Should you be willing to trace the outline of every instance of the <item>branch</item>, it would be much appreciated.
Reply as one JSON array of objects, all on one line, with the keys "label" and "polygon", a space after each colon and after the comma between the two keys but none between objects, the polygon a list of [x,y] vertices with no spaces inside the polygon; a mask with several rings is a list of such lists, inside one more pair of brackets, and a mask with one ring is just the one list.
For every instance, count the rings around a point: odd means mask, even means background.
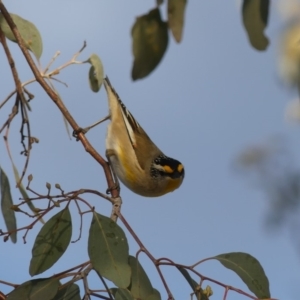
[{"label": "branch", "polygon": [[103,157],[99,154],[95,150],[82,132],[80,132],[80,128],[63,103],[55,92],[51,88],[47,83],[41,74],[34,62],[26,47],[24,42],[16,26],[6,8],[0,0],[0,10],[3,16],[4,17],[13,33],[16,40],[25,58],[35,77],[37,81],[41,86],[56,105],[59,109],[70,125],[74,131],[78,132],[78,140],[80,140],[85,149],[103,168],[106,178],[108,186],[111,190],[112,196],[114,198],[119,196],[119,190],[113,189],[114,183],[109,165]]}]

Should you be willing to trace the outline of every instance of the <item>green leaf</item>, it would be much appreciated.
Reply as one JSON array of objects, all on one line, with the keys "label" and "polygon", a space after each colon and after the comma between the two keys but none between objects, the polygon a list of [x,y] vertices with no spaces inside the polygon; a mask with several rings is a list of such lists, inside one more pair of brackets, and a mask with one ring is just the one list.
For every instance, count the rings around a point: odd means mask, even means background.
[{"label": "green leaf", "polygon": [[159,9],[155,8],[145,15],[138,17],[132,29],[132,35],[133,43],[132,50],[133,48],[134,61],[132,71],[132,79],[134,80],[143,78],[150,74],[154,70],[161,60],[167,48],[168,44],[168,27],[166,22],[162,21]]},{"label": "green leaf", "polygon": [[157,290],[153,288],[152,294],[150,295],[146,298],[144,299],[147,300],[161,300],[161,296],[158,290]]},{"label": "green leaf", "polygon": [[88,60],[88,61],[91,65],[89,72],[89,79],[90,87],[92,91],[97,92],[99,91],[103,82],[104,76],[104,72],[102,63],[100,59],[97,54],[92,54]]},{"label": "green leaf", "polygon": [[131,279],[131,283],[129,289],[134,297],[134,298],[139,299],[145,299],[153,293],[153,288],[151,283],[147,275],[137,259],[133,256],[129,256],[129,264],[131,268],[132,274]]},{"label": "green leaf", "polygon": [[10,236],[12,243],[16,243],[17,239],[17,235],[16,231],[17,227],[15,213],[13,209],[11,207],[13,206],[13,202],[10,189],[10,184],[7,176],[1,167],[0,168],[0,179],[1,201],[1,209],[6,226],[8,232],[13,232]]},{"label": "green leaf", "polygon": [[73,283],[73,284],[68,285],[62,289],[58,291],[58,292],[53,299],[54,300],[81,300],[80,293],[80,291],[78,285]]},{"label": "green leaf", "polygon": [[122,229],[114,222],[110,219],[95,212],[94,213],[89,233],[88,248],[88,253],[94,269],[104,277],[112,281],[116,286],[124,288],[128,287],[130,283],[131,271],[130,267],[128,264],[129,249],[126,237]]},{"label": "green leaf", "polygon": [[227,268],[235,272],[243,281],[248,287],[250,291],[251,291],[259,298],[270,298],[269,283],[268,278],[267,278],[263,269],[258,260],[252,256],[246,253],[238,252],[233,252],[231,253],[227,253],[216,256],[211,258],[218,260]]},{"label": "green leaf", "polygon": [[46,278],[44,279],[37,279],[29,281],[26,282],[17,287],[17,288],[7,295],[7,299],[10,300],[42,300],[40,299],[47,300],[51,300],[57,293],[60,284],[58,279],[54,278]]},{"label": "green leaf", "polygon": [[42,228],[36,238],[32,251],[32,256],[30,264],[29,272],[31,276],[39,274],[50,268],[63,254],[67,248],[70,242],[72,233],[72,225],[70,212],[68,207],[61,211],[48,220]]},{"label": "green leaf", "polygon": [[269,0],[244,0],[242,9],[243,19],[244,26],[248,34],[248,37],[252,46],[257,50],[261,51],[266,49],[269,43],[268,38],[264,34],[264,30],[266,27],[268,22],[269,4]]},{"label": "green leaf", "polygon": [[135,299],[130,292],[126,289],[118,288],[115,294],[115,300],[133,300]]},{"label": "green leaf", "polygon": [[178,270],[180,271],[191,287],[194,293],[197,300],[208,300],[210,295],[212,295],[211,287],[207,286],[208,287],[204,290],[202,289],[198,283],[194,280],[192,278],[189,273],[185,268],[177,266]]},{"label": "green leaf", "polygon": [[115,297],[116,293],[118,289],[119,288],[114,287],[112,288],[109,289],[109,290],[111,294]]},{"label": "green leaf", "polygon": [[183,27],[184,23],[184,14],[187,1],[188,0],[168,0],[168,24],[171,31],[177,43],[180,43],[182,38]]},{"label": "green leaf", "polygon": [[196,281],[192,279],[189,273],[185,268],[181,267],[176,266],[178,267],[177,268],[181,273],[187,281],[191,287],[194,292],[198,286],[199,288],[199,284]]},{"label": "green leaf", "polygon": [[[37,59],[41,57],[43,49],[42,39],[40,34],[38,30],[34,24],[26,20],[15,14],[9,14],[16,25],[18,30],[24,41],[27,49],[33,52]],[[2,14],[0,12],[0,25],[1,29],[6,37],[10,40],[14,42],[16,42],[15,35],[14,37],[13,33],[7,23]]]}]

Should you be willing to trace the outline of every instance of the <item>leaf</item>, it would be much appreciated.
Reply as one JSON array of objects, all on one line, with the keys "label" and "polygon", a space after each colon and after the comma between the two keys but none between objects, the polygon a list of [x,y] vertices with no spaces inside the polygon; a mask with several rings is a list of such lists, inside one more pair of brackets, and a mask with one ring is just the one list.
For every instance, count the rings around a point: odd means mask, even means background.
[{"label": "leaf", "polygon": [[155,8],[146,15],[137,18],[131,32],[132,36],[133,43],[132,50],[133,48],[134,61],[132,71],[132,79],[134,80],[143,78],[150,74],[157,66],[163,57],[168,45],[168,28],[166,22],[162,21],[159,9]]},{"label": "leaf", "polygon": [[267,278],[263,269],[258,260],[252,256],[246,253],[238,252],[234,252],[230,253],[226,253],[211,258],[217,259],[221,263],[227,268],[235,272],[243,281],[248,287],[250,291],[254,293],[258,298],[270,298],[269,283],[268,278]]},{"label": "leaf", "polygon": [[134,298],[139,299],[145,299],[153,293],[153,288],[151,283],[147,275],[137,259],[133,256],[129,256],[129,264],[131,268],[132,274],[131,279],[131,283],[129,289],[134,297]]},{"label": "leaf", "polygon": [[104,77],[104,74],[103,65],[98,55],[94,54],[92,54],[88,60],[88,61],[91,65],[89,72],[89,79],[90,87],[92,91],[97,92],[99,91],[102,85]]},{"label": "leaf", "polygon": [[8,294],[6,299],[11,300],[41,300],[39,299],[47,300],[51,300],[56,294],[58,290],[60,284],[58,279],[56,278],[46,278],[42,279],[37,279],[25,282],[19,286],[14,290],[10,293]]},{"label": "leaf", "polygon": [[126,289],[118,288],[116,291],[115,296],[115,300],[133,300],[135,299],[130,292]]},{"label": "leaf", "polygon": [[80,291],[78,285],[73,283],[73,284],[68,285],[62,289],[58,291],[58,292],[53,299],[54,300],[81,300],[80,293]]},{"label": "leaf", "polygon": [[188,0],[168,0],[168,24],[171,31],[177,43],[180,43],[182,38],[182,34],[184,22],[184,14],[187,1]]},{"label": "leaf", "polygon": [[199,288],[199,284],[196,281],[192,279],[189,273],[185,268],[177,266],[177,268],[182,274],[187,281],[191,287],[194,292],[198,286]]},{"label": "leaf", "polygon": [[207,286],[208,287],[204,290],[202,289],[198,283],[194,280],[192,278],[189,273],[185,268],[176,266],[178,267],[177,268],[182,274],[190,285],[195,296],[197,300],[208,300],[210,295],[212,295],[211,287]]},{"label": "leaf", "polygon": [[119,287],[125,288],[129,286],[130,282],[131,272],[130,266],[128,264],[129,249],[126,237],[122,229],[114,222],[110,219],[95,212],[94,213],[89,233],[88,248],[88,253],[94,269],[104,277],[110,280]]},{"label": "leaf", "polygon": [[46,223],[41,229],[39,233],[36,238],[32,251],[32,256],[30,264],[29,272],[31,276],[39,274],[50,268],[63,254],[67,248],[70,242],[72,233],[72,226],[71,217],[70,213],[69,208],[65,208],[49,219]]},{"label": "leaf", "polygon": [[243,19],[244,26],[248,34],[248,37],[252,46],[257,50],[262,51],[266,49],[269,43],[268,38],[264,34],[264,30],[266,27],[268,22],[269,4],[269,0],[244,0],[242,9]]},{"label": "leaf", "polygon": [[[24,41],[25,45],[27,49],[33,52],[37,59],[41,57],[43,49],[42,39],[40,34],[37,28],[34,24],[29,21],[26,20],[15,14],[10,14],[11,17],[17,27],[18,30]],[[5,36],[10,40],[14,42],[17,42],[14,35],[6,21],[1,13],[0,14],[0,26]]]},{"label": "leaf", "polygon": [[109,290],[111,294],[115,297],[116,293],[118,289],[119,288],[114,287],[112,288],[109,289]]},{"label": "leaf", "polygon": [[13,209],[12,210],[13,202],[10,190],[10,184],[7,176],[1,167],[0,168],[0,179],[1,201],[1,209],[6,226],[8,232],[12,232],[10,235],[11,241],[16,244],[17,239],[17,235],[16,231],[17,227],[15,213]]},{"label": "leaf", "polygon": [[153,288],[152,294],[145,299],[148,300],[161,300],[161,296],[158,290],[157,290]]}]

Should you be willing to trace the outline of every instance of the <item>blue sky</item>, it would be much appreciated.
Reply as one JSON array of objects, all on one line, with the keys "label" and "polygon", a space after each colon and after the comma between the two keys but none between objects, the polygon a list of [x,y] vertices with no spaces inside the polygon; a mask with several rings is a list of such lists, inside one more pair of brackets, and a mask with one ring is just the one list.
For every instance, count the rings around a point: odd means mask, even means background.
[{"label": "blue sky", "polygon": [[[189,265],[201,259],[223,253],[240,251],[249,253],[260,261],[270,281],[271,295],[275,298],[289,300],[296,299],[299,294],[299,256],[287,229],[269,232],[264,225],[269,206],[266,195],[234,171],[233,163],[239,153],[251,145],[264,142],[274,135],[284,136],[295,157],[295,163],[299,162],[299,128],[284,121],[284,111],[288,100],[297,97],[294,93],[282,87],[277,72],[278,37],[282,27],[274,0],[271,6],[269,25],[266,32],[271,42],[266,52],[258,52],[249,45],[241,20],[240,10],[236,1],[189,1],[186,11],[186,21],[182,43],[177,45],[171,37],[167,52],[158,68],[144,80],[133,82],[130,77],[132,61],[130,31],[136,17],[152,10],[155,1],[53,1],[25,1],[5,1],[9,10],[33,22],[42,33],[44,48],[41,63],[45,67],[56,51],[62,52],[53,66],[59,66],[71,59],[72,55],[79,50],[85,39],[88,46],[77,60],[85,60],[94,52],[101,57],[106,72],[124,103],[155,142],[166,154],[179,160],[185,165],[186,176],[181,188],[163,197],[151,199],[141,197],[122,187],[121,193],[123,201],[122,213],[154,257],[168,257],[176,262]],[[28,171],[34,175],[32,186],[37,192],[46,193],[45,182],[59,183],[65,191],[88,187],[105,192],[106,186],[102,169],[84,150],[81,144],[68,138],[61,115],[36,82],[28,89],[35,95],[30,116],[33,134],[41,141],[34,146]],[[58,78],[68,84],[68,88],[60,84],[55,85],[69,110],[81,126],[86,126],[107,115],[107,102],[104,89],[96,94],[90,91],[87,80],[89,65],[73,65],[59,73]],[[28,235],[27,244],[22,243],[22,233],[18,237],[18,244],[1,243],[1,279],[17,283],[31,279],[28,271],[32,245],[41,225],[38,224]],[[85,216],[83,237],[77,244],[71,244],[61,261],[41,276],[47,277],[88,260],[86,240],[91,217]],[[207,262],[197,268],[202,274],[246,291],[246,287],[238,277],[217,262]],[[189,299],[190,287],[175,269],[162,268],[176,299]],[[15,87],[2,51],[0,74],[1,99],[5,98]],[[18,134],[20,121],[16,121],[11,128],[10,142],[16,165],[21,170],[25,159],[18,154],[22,151]],[[89,140],[100,153],[104,154],[106,125],[101,125],[87,134]],[[22,82],[33,77],[15,44],[10,44]],[[161,291],[162,299],[167,298],[156,272],[145,256],[141,261],[150,276],[153,286]],[[0,164],[12,179],[12,172],[4,144],[0,143]],[[110,205],[98,198],[90,197],[91,202],[99,213],[110,215]],[[73,205],[74,224],[73,239],[78,236],[79,220]],[[215,299],[222,299],[222,290],[218,286],[208,283],[212,287]],[[138,248],[129,236],[130,254],[135,254]],[[18,225],[23,226],[32,221],[18,215]],[[230,293],[228,299],[241,299],[241,295]],[[17,203],[19,195],[16,189],[12,192]],[[8,108],[0,117],[3,121],[9,112]],[[93,280],[90,286],[96,288],[98,280]],[[5,227],[0,218],[0,229]],[[161,8],[165,17],[165,5]],[[9,291],[1,285],[1,291]]]}]

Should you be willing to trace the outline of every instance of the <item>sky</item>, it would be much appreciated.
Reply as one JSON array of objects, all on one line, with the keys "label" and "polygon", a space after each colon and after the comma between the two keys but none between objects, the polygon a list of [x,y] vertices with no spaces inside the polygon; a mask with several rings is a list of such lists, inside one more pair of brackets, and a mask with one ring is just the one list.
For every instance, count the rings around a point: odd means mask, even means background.
[{"label": "sky", "polygon": [[[132,62],[130,31],[135,19],[153,8],[157,1],[69,1],[44,1],[30,0],[25,2],[13,0],[4,2],[10,12],[15,13],[34,23],[42,34],[44,47],[41,63],[44,68],[58,50],[61,54],[52,66],[57,67],[69,61],[86,40],[88,46],[77,59],[84,61],[93,53],[100,55],[106,73],[124,103],[151,138],[165,154],[181,161],[185,167],[185,178],[181,188],[160,198],[145,198],[134,194],[122,185],[121,194],[123,200],[122,213],[147,248],[156,258],[167,257],[178,263],[189,265],[205,258],[228,252],[247,252],[259,260],[269,280],[272,298],[294,300],[300,294],[299,277],[299,250],[295,246],[290,231],[285,227],[269,231],[264,224],[270,208],[267,195],[257,188],[233,167],[236,157],[251,145],[265,143],[275,136],[284,137],[297,165],[299,165],[299,127],[286,121],[284,115],[287,103],[296,97],[296,93],[284,87],[277,72],[278,41],[283,25],[277,8],[278,0],[271,3],[269,22],[266,32],[271,43],[266,52],[258,52],[250,46],[242,24],[239,3],[235,1],[188,1],[183,39],[179,45],[171,37],[167,51],[160,65],[147,78],[134,82],[130,78]],[[45,183],[59,183],[66,192],[86,187],[104,192],[107,187],[101,167],[87,154],[81,144],[68,137],[61,114],[40,87],[35,83],[27,88],[35,95],[30,116],[33,136],[39,138],[39,144],[34,145],[27,174],[33,174],[32,188],[41,193],[47,193]],[[103,88],[98,94],[91,91],[88,84],[89,65],[71,65],[56,77],[69,86],[55,82],[55,86],[72,115],[83,128],[108,114],[107,99]],[[31,279],[28,270],[33,242],[42,224],[37,224],[28,234],[27,243],[23,244],[21,232],[16,245],[9,242],[0,244],[1,280],[20,283]],[[85,215],[82,240],[71,245],[58,263],[38,277],[47,277],[88,260],[86,241],[91,218]],[[210,261],[200,265],[197,270],[204,275],[248,292],[247,288],[237,275],[217,262]],[[175,299],[189,299],[192,291],[176,269],[162,268]],[[19,133],[20,119],[16,118],[11,130],[9,142],[17,169],[22,170],[25,160],[20,154],[21,148]],[[1,49],[0,82],[0,94],[2,100],[15,88],[4,54]],[[16,45],[9,43],[22,82],[30,80],[33,76]],[[86,135],[100,154],[104,155],[106,125],[102,124]],[[157,273],[147,258],[142,256],[141,261],[153,284],[161,293],[162,299],[167,297]],[[95,197],[87,197],[99,214],[110,215],[110,203]],[[11,179],[13,174],[3,141],[0,145],[0,164]],[[79,219],[73,204],[73,240],[78,237]],[[213,299],[222,299],[223,289],[207,281],[214,291]],[[127,232],[131,256],[136,254],[138,247]],[[18,226],[24,226],[33,220],[17,215]],[[9,103],[1,113],[0,120],[5,120],[10,111]],[[230,292],[227,300],[244,299],[241,295]],[[89,287],[96,289],[98,282],[94,276]],[[13,188],[14,201],[18,203],[19,193]],[[9,288],[1,284],[0,291],[9,292]],[[162,15],[166,17],[166,6],[162,5]],[[0,228],[6,227],[0,217]]]}]

